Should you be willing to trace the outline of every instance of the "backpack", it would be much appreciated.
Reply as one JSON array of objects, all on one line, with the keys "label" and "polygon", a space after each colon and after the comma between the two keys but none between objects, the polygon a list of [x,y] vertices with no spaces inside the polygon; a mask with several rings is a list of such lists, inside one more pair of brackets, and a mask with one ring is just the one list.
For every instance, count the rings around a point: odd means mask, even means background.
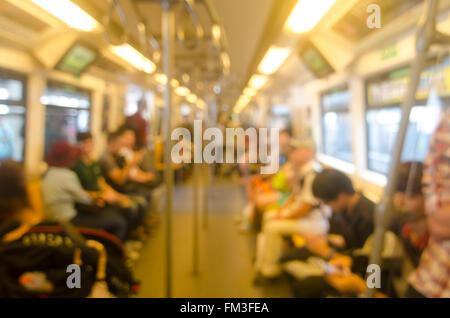
[{"label": "backpack", "polygon": [[[81,298],[98,295],[99,286],[107,291],[101,297],[128,297],[137,291],[138,285],[129,269],[125,264],[123,245],[115,236],[103,231],[85,228],[76,228],[71,225],[64,225],[46,222],[32,228],[18,240],[10,242],[0,242],[0,297],[17,298],[37,298],[41,297],[62,298]],[[72,265],[78,266],[80,276],[78,288],[70,288],[69,283]],[[0,229],[0,240],[5,233],[2,234]]]}]

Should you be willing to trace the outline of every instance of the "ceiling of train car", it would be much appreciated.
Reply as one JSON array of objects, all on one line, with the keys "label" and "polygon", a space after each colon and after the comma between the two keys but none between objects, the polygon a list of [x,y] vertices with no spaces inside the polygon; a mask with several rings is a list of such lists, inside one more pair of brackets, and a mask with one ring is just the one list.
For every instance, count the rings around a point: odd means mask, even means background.
[{"label": "ceiling of train car", "polygon": [[[196,5],[195,9],[199,17],[200,23],[204,31],[204,40],[194,49],[184,47],[181,43],[176,43],[176,49],[175,60],[177,73],[175,76],[180,80],[183,74],[201,73],[203,79],[211,81],[218,81],[222,71],[219,58],[219,52],[213,50],[211,44],[211,31],[212,23],[203,5]],[[137,23],[141,21],[145,23],[148,32],[161,44],[161,37],[162,11],[161,4],[156,1],[128,0],[120,0],[119,3],[125,16],[125,20],[121,20],[117,11],[113,11],[112,19],[118,25],[127,30],[129,37],[138,39],[139,35],[137,27]],[[186,12],[181,6],[177,6],[176,11],[176,18],[177,26],[188,30],[192,29],[192,24],[190,19],[186,16]],[[108,1],[99,1],[93,3],[104,16],[108,11]],[[186,36],[188,39],[192,35],[187,32]]]},{"label": "ceiling of train car", "polygon": [[51,25],[31,15],[20,7],[9,1],[0,0],[0,36],[14,44],[23,47],[27,47],[33,45],[39,36],[50,28]]},{"label": "ceiling of train car", "polygon": [[[227,103],[231,106],[240,94],[251,76],[257,72],[258,65],[271,45],[279,45],[291,49],[291,55],[275,74],[271,76],[265,88],[260,92],[264,94],[283,95],[292,83],[301,84],[315,78],[299,57],[298,48],[301,36],[287,32],[283,26],[297,1],[293,0],[195,0],[195,8],[204,33],[203,40],[197,48],[190,49],[176,43],[176,76],[184,85],[201,94],[212,93],[215,84],[221,85],[224,98],[221,103]],[[360,28],[352,28],[353,24],[362,23],[361,16],[365,17],[366,13],[361,11],[369,1],[363,0],[337,0],[333,8],[308,35],[314,42],[337,71],[344,69],[364,51],[373,48],[405,29],[414,26],[420,16],[421,6],[413,7],[424,0],[400,0],[394,3],[388,0],[372,0],[384,8],[385,13],[382,30],[357,32]],[[39,13],[30,0],[0,0],[0,36],[3,44],[14,45],[33,51],[35,47],[52,38],[56,31],[61,32],[65,27],[64,23],[48,14]],[[124,29],[128,30],[130,42],[139,49],[139,33],[137,27],[139,21],[145,22],[147,29],[161,45],[161,22],[162,10],[160,0],[117,0],[123,10],[126,20],[125,27],[116,10],[112,12],[113,32],[120,35]],[[231,62],[231,67],[229,76],[223,76],[220,60],[220,50],[213,46],[213,22],[204,2],[209,1],[214,7],[215,17],[221,25],[225,34],[222,45],[222,51],[228,52]],[[139,80],[145,77],[144,73],[134,70],[104,53],[95,64],[95,71],[105,70],[111,74],[125,74]],[[108,0],[71,0],[101,23],[109,10]],[[193,26],[182,6],[178,5],[176,9],[176,21],[178,26],[183,28],[188,39],[193,37]],[[101,53],[108,49],[108,43],[103,40],[104,28],[96,33],[81,33],[81,37],[92,42],[101,48]],[[448,8],[450,1],[445,2]],[[158,72],[162,71],[160,66]]]},{"label": "ceiling of train car", "polygon": [[265,26],[271,10],[276,0],[248,0],[244,1],[240,0],[214,0],[213,2],[222,21],[228,39],[231,62],[231,74],[230,78],[233,88],[231,94],[246,80],[247,73],[260,41],[264,34]]},{"label": "ceiling of train car", "polygon": [[[211,38],[212,22],[202,1],[197,1],[196,9],[201,24],[205,33],[203,43],[196,49],[190,50],[177,43],[176,52],[176,61],[179,71],[178,78],[182,77],[183,73],[201,72],[202,77],[222,85],[227,94],[232,94],[237,92],[244,81],[258,45],[263,34],[266,23],[275,0],[213,0],[212,4],[215,8],[225,33],[228,51],[231,61],[231,71],[225,82],[220,80],[221,71],[218,64],[218,53],[211,49]],[[145,20],[149,30],[157,40],[161,41],[161,6],[158,2],[137,0],[119,0],[131,25],[140,20]],[[183,27],[182,18],[184,13],[182,9],[178,8],[176,14],[177,22]],[[106,1],[100,1],[95,3],[101,11],[106,12],[108,6]],[[130,27],[130,33],[135,39],[139,36],[136,28]],[[120,17],[115,11],[113,18],[116,23],[120,23]],[[184,27],[189,29],[189,20],[186,20]]]},{"label": "ceiling of train car", "polygon": [[[231,64],[230,74],[223,80],[221,66],[219,62],[219,52],[212,49],[211,40],[212,21],[204,5],[202,0],[197,0],[195,8],[204,32],[204,40],[199,47],[193,50],[184,47],[178,43],[176,49],[176,64],[179,71],[176,75],[179,80],[184,73],[193,74],[201,74],[201,78],[211,83],[210,89],[216,84],[221,84],[223,95],[236,96],[247,78],[249,70],[265,33],[267,24],[276,0],[211,0],[226,37],[226,49],[230,56]],[[64,23],[39,9],[36,12],[36,6],[28,0],[0,0],[0,36],[5,39],[31,51],[55,34],[55,31],[64,30]],[[138,21],[144,21],[154,38],[161,43],[161,19],[162,11],[161,4],[157,1],[141,0],[117,0],[124,12],[126,23],[125,27],[136,45],[139,36],[136,25]],[[109,10],[109,1],[71,0],[76,4],[94,16],[100,23]],[[95,71],[104,70],[114,73],[126,71],[128,75],[132,74],[121,65],[105,56],[100,56],[95,63]],[[176,13],[177,24],[187,29],[191,28],[189,19],[183,19],[184,11],[178,6]],[[101,47],[106,47],[99,34],[81,34],[81,37],[91,41]],[[116,31],[123,28],[123,23],[117,12],[113,10],[112,19]]]},{"label": "ceiling of train car", "polygon": [[[210,84],[210,89],[217,84],[222,85],[222,91],[228,94],[236,94],[246,77],[250,65],[263,35],[266,23],[275,0],[211,0],[224,31],[226,40],[226,48],[229,54],[231,62],[230,74],[224,79],[219,58],[219,51],[212,49],[212,28],[213,24],[207,10],[202,1],[196,1],[195,7],[201,25],[204,31],[204,39],[196,49],[189,49],[177,42],[176,51],[176,67],[178,71],[176,75],[178,79],[183,78],[183,74],[189,74],[193,81],[201,79]],[[161,43],[161,21],[162,11],[161,4],[157,1],[135,0],[118,0],[125,15],[125,19],[130,36],[137,39],[139,35],[136,26],[137,21],[145,21],[149,32]],[[192,29],[192,25],[181,5],[178,6],[175,13],[178,26],[188,30]],[[91,4],[104,15],[108,10],[108,1],[96,1]],[[123,23],[118,13],[114,10],[112,19],[118,26]],[[192,86],[192,83],[184,83],[188,86]]]}]

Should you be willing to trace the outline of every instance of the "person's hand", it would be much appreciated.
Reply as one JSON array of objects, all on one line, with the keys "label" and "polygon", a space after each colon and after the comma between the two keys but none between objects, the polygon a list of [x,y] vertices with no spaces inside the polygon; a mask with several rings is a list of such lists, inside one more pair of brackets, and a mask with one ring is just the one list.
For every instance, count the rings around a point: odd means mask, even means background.
[{"label": "person's hand", "polygon": [[366,282],[360,277],[354,273],[346,274],[338,273],[333,274],[329,274],[325,276],[326,279],[329,284],[341,293],[346,294],[359,294],[365,292],[366,288]]},{"label": "person's hand", "polygon": [[345,239],[342,235],[333,234],[329,234],[328,237],[328,239],[333,246],[340,248],[344,248],[346,244]]},{"label": "person's hand", "polygon": [[305,234],[303,235],[306,241],[306,245],[309,251],[324,258],[328,257],[332,251],[329,245],[328,246],[328,241],[326,237],[322,236]]},{"label": "person's hand", "polygon": [[132,206],[132,202],[130,198],[129,197],[124,195],[120,195],[118,201],[120,205],[124,208],[130,208]]},{"label": "person's hand", "polygon": [[130,170],[130,179],[136,182],[141,183],[147,183],[152,181],[155,179],[155,175],[154,174],[149,172],[145,172],[137,168],[136,168],[132,170],[132,174]]},{"label": "person's hand", "polygon": [[106,203],[104,199],[99,197],[100,198],[96,198],[94,201],[96,206],[102,208],[104,208],[106,205]]},{"label": "person's hand", "polygon": [[142,162],[143,158],[143,154],[144,155],[142,151],[138,151],[134,153],[133,157],[130,162],[129,164],[132,166],[134,166],[138,165]]},{"label": "person's hand", "polygon": [[155,174],[150,172],[142,172],[144,180],[146,180],[143,182],[150,182],[154,180],[155,178]]},{"label": "person's hand", "polygon": [[108,203],[114,203],[118,201],[119,199],[119,194],[114,191],[105,191],[102,196],[103,199]]},{"label": "person's hand", "polygon": [[292,241],[295,247],[297,248],[301,248],[305,246],[306,245],[306,241],[304,237],[302,235],[298,234],[294,234],[292,237]]},{"label": "person's hand", "polygon": [[338,253],[333,256],[333,257],[329,262],[329,264],[343,271],[351,271],[351,267],[353,262],[352,258],[346,255],[340,254]]},{"label": "person's hand", "polygon": [[288,217],[280,213],[274,216],[274,220],[284,220],[288,219]]}]

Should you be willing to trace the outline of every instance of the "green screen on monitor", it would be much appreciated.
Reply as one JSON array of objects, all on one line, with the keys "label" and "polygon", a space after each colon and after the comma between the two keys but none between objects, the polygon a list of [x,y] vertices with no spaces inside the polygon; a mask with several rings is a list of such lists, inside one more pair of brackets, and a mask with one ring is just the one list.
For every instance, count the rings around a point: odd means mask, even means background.
[{"label": "green screen on monitor", "polygon": [[304,44],[300,51],[300,55],[302,60],[307,67],[317,78],[321,78],[331,74],[335,71],[333,68],[317,48],[309,41]]},{"label": "green screen on monitor", "polygon": [[71,49],[66,53],[58,64],[56,68],[62,71],[71,73],[75,75],[79,75],[85,71],[94,61],[96,59],[97,55],[96,51],[78,43],[71,47]]}]

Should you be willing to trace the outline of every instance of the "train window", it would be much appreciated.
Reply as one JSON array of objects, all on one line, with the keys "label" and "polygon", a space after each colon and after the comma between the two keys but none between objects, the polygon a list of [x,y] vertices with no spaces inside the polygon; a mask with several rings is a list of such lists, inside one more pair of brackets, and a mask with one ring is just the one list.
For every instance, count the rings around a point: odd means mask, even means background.
[{"label": "train window", "polygon": [[134,114],[137,111],[140,100],[144,98],[144,93],[143,89],[138,86],[129,84],[127,88],[126,99],[126,103],[125,107],[124,112],[126,116],[130,116]]},{"label": "train window", "polygon": [[65,140],[75,144],[76,136],[77,132],[89,131],[90,115],[90,93],[72,86],[52,83],[48,85],[45,93],[41,98],[41,103],[46,106],[46,121],[45,144],[45,157],[55,141]]},{"label": "train window", "polygon": [[290,126],[291,128],[291,114],[290,110],[289,105],[285,104],[277,104],[279,105],[274,105],[271,110],[271,116],[270,125],[271,127],[275,127],[281,129],[289,129]]},{"label": "train window", "polygon": [[351,118],[349,108],[351,96],[347,86],[345,86],[327,92],[322,95],[322,111],[323,143],[322,145],[323,153],[332,157],[349,162],[353,162],[353,159],[351,145],[352,141],[351,128]]},{"label": "train window", "polygon": [[[387,174],[391,158],[391,152],[393,148],[401,117],[401,110],[400,106],[406,93],[410,69],[404,68],[368,81],[367,90],[367,100],[368,108],[366,114],[368,145],[368,169],[379,173]],[[450,60],[447,56],[438,64],[432,65],[423,71],[417,94],[416,106],[412,109],[409,126],[406,137],[402,157],[403,161],[417,160],[422,161],[426,155],[430,138],[439,121],[440,115],[450,104],[447,97],[450,93],[450,86],[445,79],[447,74],[450,70]]]},{"label": "train window", "polygon": [[25,95],[25,80],[23,77],[7,72],[0,71],[0,160],[11,159],[19,162],[23,161],[24,153],[25,119],[26,108]]}]

